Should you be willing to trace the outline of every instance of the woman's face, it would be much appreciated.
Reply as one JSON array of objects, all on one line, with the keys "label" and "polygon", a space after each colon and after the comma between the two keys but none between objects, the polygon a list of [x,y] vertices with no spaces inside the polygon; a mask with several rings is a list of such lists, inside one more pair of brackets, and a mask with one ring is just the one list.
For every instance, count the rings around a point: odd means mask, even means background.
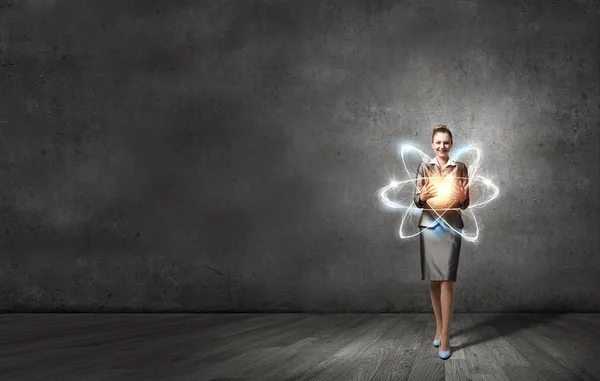
[{"label": "woman's face", "polygon": [[434,135],[432,144],[432,148],[434,149],[436,156],[443,159],[447,159],[452,145],[451,139],[449,134],[445,132],[439,132]]}]

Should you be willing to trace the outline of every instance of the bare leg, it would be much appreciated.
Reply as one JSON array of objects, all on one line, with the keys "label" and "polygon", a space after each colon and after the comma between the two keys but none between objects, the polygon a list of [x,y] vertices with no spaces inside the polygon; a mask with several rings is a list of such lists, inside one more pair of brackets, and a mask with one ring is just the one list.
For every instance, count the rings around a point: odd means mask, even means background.
[{"label": "bare leg", "polygon": [[441,281],[430,281],[430,291],[431,299],[436,321],[436,332],[435,339],[440,339],[443,326],[442,312],[441,299]]},{"label": "bare leg", "polygon": [[452,312],[454,300],[454,281],[441,281],[441,298],[442,320],[443,324],[442,325],[441,338],[440,351],[446,351],[450,349],[450,343],[449,336],[450,324],[452,317]]}]

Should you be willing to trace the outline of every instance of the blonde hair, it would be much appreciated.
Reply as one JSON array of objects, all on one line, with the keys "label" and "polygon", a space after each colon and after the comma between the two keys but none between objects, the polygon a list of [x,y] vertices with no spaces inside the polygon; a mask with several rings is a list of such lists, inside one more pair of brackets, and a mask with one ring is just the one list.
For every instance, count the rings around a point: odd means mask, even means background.
[{"label": "blonde hair", "polygon": [[451,132],[447,127],[446,125],[436,125],[438,126],[434,127],[432,135],[432,143],[436,133],[446,133],[450,136],[451,140],[452,143],[453,139],[452,134]]}]

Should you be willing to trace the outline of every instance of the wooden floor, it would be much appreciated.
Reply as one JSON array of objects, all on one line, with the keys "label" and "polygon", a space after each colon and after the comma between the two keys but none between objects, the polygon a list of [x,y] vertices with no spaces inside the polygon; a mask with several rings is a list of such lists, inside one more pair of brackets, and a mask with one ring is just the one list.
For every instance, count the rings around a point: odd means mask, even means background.
[{"label": "wooden floor", "polygon": [[435,332],[434,314],[66,314],[0,314],[0,380],[276,380],[600,380],[600,314],[455,314],[451,326],[452,358],[442,361],[432,343]]}]

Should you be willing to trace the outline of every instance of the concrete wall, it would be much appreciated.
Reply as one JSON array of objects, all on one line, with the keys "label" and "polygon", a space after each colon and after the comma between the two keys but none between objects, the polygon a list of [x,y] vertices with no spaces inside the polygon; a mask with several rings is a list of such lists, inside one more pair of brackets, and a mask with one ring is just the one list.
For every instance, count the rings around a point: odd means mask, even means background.
[{"label": "concrete wall", "polygon": [[479,143],[484,155],[480,170],[500,187],[500,197],[476,214],[482,226],[478,244],[464,242],[456,286],[455,311],[600,311],[599,200],[599,20],[600,6],[594,1],[378,1],[299,2],[295,1],[30,1],[2,0],[0,12],[0,309],[18,311],[218,310],[227,311],[431,311],[428,283],[420,279],[419,239],[397,239],[401,213],[384,211],[373,203],[373,194],[391,178],[407,178],[396,152],[397,142],[409,142],[430,154],[431,129],[440,122],[453,130],[456,146]]}]

